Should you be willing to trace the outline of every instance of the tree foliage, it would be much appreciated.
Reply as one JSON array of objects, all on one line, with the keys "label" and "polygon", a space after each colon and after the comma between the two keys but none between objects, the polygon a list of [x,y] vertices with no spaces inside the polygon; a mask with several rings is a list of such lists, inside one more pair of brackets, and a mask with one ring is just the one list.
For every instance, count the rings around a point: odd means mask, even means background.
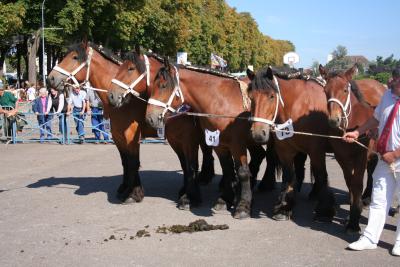
[{"label": "tree foliage", "polygon": [[[80,0],[47,0],[45,4],[45,29],[46,49],[53,48],[57,50],[69,43],[86,38],[115,50],[131,50],[137,43],[143,47],[164,55],[175,56],[177,51],[186,51],[191,62],[198,65],[209,65],[210,53],[216,53],[228,61],[229,66],[231,71],[244,70],[248,64],[258,68],[268,65],[282,65],[282,58],[285,53],[296,49],[291,42],[282,40],[275,40],[261,33],[256,22],[249,13],[239,13],[233,8],[229,7],[224,0],[96,0],[92,1]],[[41,8],[42,0],[18,0],[16,1],[1,1],[0,6],[0,35],[1,39],[7,39],[16,34],[31,35],[41,27]]]}]

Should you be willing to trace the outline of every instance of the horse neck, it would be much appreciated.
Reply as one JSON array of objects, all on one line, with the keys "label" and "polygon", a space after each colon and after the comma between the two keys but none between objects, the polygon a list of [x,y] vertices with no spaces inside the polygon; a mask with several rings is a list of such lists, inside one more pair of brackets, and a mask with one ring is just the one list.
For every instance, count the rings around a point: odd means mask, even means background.
[{"label": "horse neck", "polygon": [[290,118],[294,120],[308,114],[312,111],[319,111],[327,113],[327,101],[325,92],[321,86],[311,81],[306,81],[295,79],[289,80],[279,79],[278,77],[278,81],[283,102],[284,106],[279,102],[278,117],[282,120],[286,120]]},{"label": "horse neck", "polygon": [[232,79],[214,76],[215,75],[201,73],[183,69],[179,71],[180,79],[180,84],[185,102],[191,106],[196,112],[215,114],[231,115],[235,116],[244,111],[243,108],[243,100],[238,82]]},{"label": "horse neck", "polygon": [[[97,56],[93,56],[91,63],[90,70],[89,80],[91,85],[96,88],[109,90],[110,84],[112,79],[116,74],[120,66],[106,59],[98,53],[96,52]],[[107,93],[98,91],[98,94],[103,104],[108,104],[108,100]]]}]

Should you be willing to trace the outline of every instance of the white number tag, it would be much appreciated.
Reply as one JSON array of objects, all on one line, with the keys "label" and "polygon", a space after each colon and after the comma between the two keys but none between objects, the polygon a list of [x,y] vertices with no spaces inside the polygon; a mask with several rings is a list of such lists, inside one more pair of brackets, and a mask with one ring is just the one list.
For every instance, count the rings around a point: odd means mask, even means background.
[{"label": "white number tag", "polygon": [[165,134],[165,127],[161,127],[163,128],[157,128],[157,134],[159,138],[164,138]]},{"label": "white number tag", "polygon": [[218,146],[219,144],[219,139],[220,131],[218,130],[214,131],[210,131],[206,129],[205,130],[205,140],[207,145],[210,146]]},{"label": "white number tag", "polygon": [[277,137],[279,140],[283,140],[292,137],[294,134],[293,122],[290,118],[289,120],[282,124],[279,124],[275,127],[277,131],[275,133]]}]

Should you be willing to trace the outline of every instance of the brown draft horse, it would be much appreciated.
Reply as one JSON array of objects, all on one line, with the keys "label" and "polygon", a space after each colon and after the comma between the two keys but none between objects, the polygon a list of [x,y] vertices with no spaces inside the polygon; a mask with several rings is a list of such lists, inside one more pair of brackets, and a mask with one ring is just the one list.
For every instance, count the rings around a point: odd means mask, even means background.
[{"label": "brown draft horse", "polygon": [[[208,70],[197,68],[182,67],[178,70],[173,68],[166,62],[165,66],[160,69],[155,79],[146,114],[146,121],[155,128],[162,127],[166,118],[164,114],[169,115],[168,111],[174,111],[180,104],[184,103],[188,105],[196,112],[228,115],[232,118],[210,117],[199,117],[201,128],[217,134],[209,137],[220,141],[213,144],[215,150],[221,162],[224,174],[222,192],[214,208],[218,209],[235,205],[234,218],[245,218],[250,216],[252,194],[250,177],[252,177],[250,168],[247,162],[247,148],[252,155],[251,150],[261,146],[250,144],[249,131],[250,123],[246,120],[238,119],[237,117],[245,117],[249,115],[239,83],[236,79],[219,73],[213,73]],[[237,176],[239,180],[240,190],[239,198],[235,201],[235,193],[232,189],[232,182],[231,177],[236,177],[233,172],[232,157]],[[160,107],[153,103],[163,103]],[[175,77],[179,74],[179,79]]]},{"label": "brown draft horse", "polygon": [[[368,79],[353,81],[353,77],[357,71],[357,67],[354,66],[346,71],[341,73],[328,74],[324,68],[320,65],[319,69],[322,76],[326,79],[327,83],[325,89],[328,100],[329,123],[332,128],[335,135],[343,135],[343,130],[348,131],[353,130],[364,123],[373,115],[374,109],[379,103],[382,96],[386,90],[384,86],[376,80]],[[378,158],[376,154],[370,153],[365,149],[355,144],[345,144],[340,140],[331,140],[332,147],[341,149],[335,149],[335,156],[343,171],[344,176],[350,195],[350,220],[347,226],[347,231],[360,231],[359,220],[361,215],[362,207],[361,196],[363,188],[363,180],[366,166],[368,174],[367,187],[363,195],[366,199],[371,196],[372,186],[372,174],[376,166]],[[368,144],[373,148],[374,140],[369,141],[369,136],[365,135],[359,138],[364,144]]]},{"label": "brown draft horse", "polygon": [[[179,194],[178,208],[183,209],[187,209],[200,203],[201,199],[199,186],[199,182],[208,183],[214,173],[213,166],[212,149],[205,144],[204,137],[200,128],[197,120],[188,116],[178,116],[168,121],[165,127],[165,135],[171,146],[177,155],[184,173],[184,184]],[[139,51],[128,53],[124,62],[120,67],[112,82],[109,92],[109,102],[112,107],[120,108],[135,100],[139,97],[145,101],[150,93],[149,89],[152,87],[152,80],[163,63],[161,58],[154,54],[145,55],[141,55]],[[206,161],[211,161],[207,170],[203,170],[203,176],[206,171],[212,172],[208,176],[206,182],[204,178],[198,178],[198,150],[200,144],[204,155],[203,159]],[[146,104],[144,101],[141,106],[130,106],[132,112],[139,109],[145,110]],[[203,167],[208,165],[203,163]],[[173,130],[174,129],[179,129],[179,131]]]},{"label": "brown draft horse", "polygon": [[[129,105],[119,108],[111,106],[106,92],[98,92],[103,104],[105,116],[110,116],[112,136],[120,154],[123,167],[123,181],[117,190],[119,199],[124,203],[138,202],[142,201],[144,194],[138,171],[140,164],[139,158],[140,136],[157,136],[155,131],[144,124],[144,113],[146,105],[141,101],[137,99],[130,101]],[[92,44],[88,46],[86,42],[82,44],[73,46],[65,57],[57,66],[64,70],[64,74],[54,69],[49,75],[48,80],[50,86],[59,90],[63,90],[66,81],[75,79],[81,83],[88,77],[91,85],[96,88],[109,88],[112,79],[118,71],[120,62],[110,53]],[[213,164],[210,159],[204,168],[211,171]],[[90,69],[88,72],[88,64],[90,61]]]},{"label": "brown draft horse", "polygon": [[[275,123],[283,123],[292,118],[294,130],[322,134],[327,134],[329,129],[326,107],[326,97],[323,88],[315,82],[294,79],[286,80],[274,77],[272,69],[269,67],[260,71],[255,75],[251,72],[247,72],[252,81],[249,87],[253,105],[251,110],[254,117],[251,132],[253,138],[256,142],[265,143],[271,138],[270,134],[271,126]],[[328,185],[325,157],[325,152],[328,146],[327,139],[316,137],[297,135],[281,140],[277,139],[273,133],[276,151],[283,167],[283,177],[282,190],[274,209],[274,220],[286,220],[291,217],[295,199],[295,191],[296,179],[294,169],[294,159],[297,153],[301,152],[309,155],[315,180],[315,189],[318,193],[315,220],[330,221],[334,215],[334,199],[333,194]]]}]

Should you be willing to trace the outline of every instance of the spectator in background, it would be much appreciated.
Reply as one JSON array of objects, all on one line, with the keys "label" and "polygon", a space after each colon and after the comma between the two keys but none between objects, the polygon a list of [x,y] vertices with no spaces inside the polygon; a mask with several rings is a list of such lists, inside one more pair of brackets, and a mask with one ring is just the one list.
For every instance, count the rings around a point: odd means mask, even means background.
[{"label": "spectator in background", "polygon": [[96,93],[92,90],[88,90],[86,97],[87,105],[87,111],[88,115],[91,115],[92,132],[94,133],[95,137],[95,144],[99,143],[101,139],[100,136],[102,132],[103,135],[104,143],[108,143],[110,141],[109,136],[105,131],[104,125],[103,122],[103,108],[102,103],[97,93]]},{"label": "spectator in background", "polygon": [[53,88],[50,89],[50,94],[48,98],[48,102],[46,114],[53,113],[57,115],[55,116],[59,116],[59,132],[64,135],[64,140],[66,140],[67,136],[67,128],[66,117],[67,107],[68,105],[65,97],[63,93]]},{"label": "spectator in background", "polygon": [[4,114],[5,115],[4,122],[0,122],[2,127],[4,123],[4,131],[6,135],[6,136],[11,137],[12,135],[12,117],[13,117],[17,114],[18,108],[18,104],[17,100],[13,94],[5,90],[3,82],[0,79],[0,115]]},{"label": "spectator in background", "polygon": [[83,120],[84,122],[84,113],[86,105],[86,92],[79,89],[81,88],[77,87],[74,87],[71,94],[70,95],[68,103],[68,109],[67,114],[69,115],[72,111],[74,118],[74,119],[76,126],[76,130],[78,134],[79,138],[79,143],[83,143],[85,136],[84,125]]},{"label": "spectator in background", "polygon": [[44,142],[45,135],[47,135],[47,139],[51,139],[52,137],[51,126],[51,122],[52,116],[47,113],[48,106],[47,89],[42,87],[39,91],[39,95],[33,102],[33,107],[32,105],[33,112],[37,115],[37,119],[39,124],[40,130],[40,143]]},{"label": "spectator in background", "polygon": [[36,96],[36,89],[32,86],[30,85],[28,81],[25,81],[26,88],[27,100],[30,102],[34,100],[35,100]]}]

